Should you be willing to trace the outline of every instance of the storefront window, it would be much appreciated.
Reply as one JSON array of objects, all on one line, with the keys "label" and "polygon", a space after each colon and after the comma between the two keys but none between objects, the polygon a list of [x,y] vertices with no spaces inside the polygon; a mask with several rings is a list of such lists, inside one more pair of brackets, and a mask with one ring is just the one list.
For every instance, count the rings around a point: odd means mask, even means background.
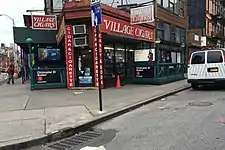
[{"label": "storefront window", "polygon": [[137,45],[137,49],[143,49],[143,43],[141,42],[140,41]]},{"label": "storefront window", "polygon": [[115,57],[116,67],[116,71],[119,75],[120,73],[120,76],[125,76],[125,45],[121,44],[116,44],[115,49]]},{"label": "storefront window", "polygon": [[126,76],[128,76],[132,77],[133,73],[133,69],[134,57],[134,51],[136,47],[135,45],[127,45],[126,48]]},{"label": "storefront window", "polygon": [[171,62],[174,63],[179,63],[183,62],[180,60],[182,60],[181,56],[182,58],[181,53],[182,52],[171,52]]},{"label": "storefront window", "polygon": [[92,54],[91,50],[86,49],[84,50],[79,50],[78,57],[78,72],[79,86],[81,86],[87,84],[92,84],[92,58]]},{"label": "storefront window", "polygon": [[171,54],[171,52],[170,51],[166,51],[160,50],[160,58],[159,62],[162,63],[172,63]]},{"label": "storefront window", "polygon": [[147,42],[143,42],[143,49],[151,49],[151,43]]},{"label": "storefront window", "polygon": [[115,58],[114,55],[114,48],[113,44],[108,44],[110,45],[105,45],[104,48],[104,71],[105,77],[113,77],[114,75],[115,70],[114,65]]}]

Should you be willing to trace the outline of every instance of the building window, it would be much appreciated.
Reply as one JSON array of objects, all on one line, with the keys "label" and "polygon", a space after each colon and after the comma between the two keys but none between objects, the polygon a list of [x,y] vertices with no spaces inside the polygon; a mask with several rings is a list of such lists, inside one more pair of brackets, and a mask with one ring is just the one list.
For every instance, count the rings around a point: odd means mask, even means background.
[{"label": "building window", "polygon": [[184,0],[179,0],[179,14],[180,16],[184,16]]},{"label": "building window", "polygon": [[170,11],[175,12],[175,7],[174,0],[169,0],[169,7]]},{"label": "building window", "polygon": [[162,30],[158,29],[157,32],[157,38],[164,39],[164,30]]},{"label": "building window", "polygon": [[209,35],[209,22],[206,18],[206,34]]},{"label": "building window", "polygon": [[180,29],[181,33],[180,31],[180,40],[181,38],[180,42],[182,43],[186,43],[186,30],[184,29]]},{"label": "building window", "polygon": [[169,41],[170,41],[170,32],[171,34],[170,29],[170,25],[166,23],[164,23],[164,40]]},{"label": "building window", "polygon": [[170,31],[170,40],[174,42],[176,42],[176,27],[175,27],[171,25],[170,28],[171,26]]},{"label": "building window", "polygon": [[163,4],[162,1],[162,0],[157,0],[157,2],[160,6],[161,5]]},{"label": "building window", "polygon": [[169,0],[163,0],[163,7],[168,9],[169,7]]},{"label": "building window", "polygon": [[210,15],[211,14],[213,13],[212,8],[213,10],[213,5],[212,0],[209,0],[209,10],[208,10]]},{"label": "building window", "polygon": [[180,28],[178,27],[176,27],[176,43],[181,43],[181,37]]},{"label": "building window", "polygon": [[211,22],[209,20],[209,36],[212,36],[213,34],[213,26]]}]

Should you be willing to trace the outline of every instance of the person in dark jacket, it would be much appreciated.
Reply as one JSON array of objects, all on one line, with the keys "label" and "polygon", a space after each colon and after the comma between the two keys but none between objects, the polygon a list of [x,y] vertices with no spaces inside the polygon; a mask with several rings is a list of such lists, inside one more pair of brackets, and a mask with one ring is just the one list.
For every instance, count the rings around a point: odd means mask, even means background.
[{"label": "person in dark jacket", "polygon": [[24,84],[26,80],[26,68],[22,63],[20,70],[22,80],[22,84]]},{"label": "person in dark jacket", "polygon": [[13,85],[14,83],[14,77],[15,69],[14,65],[10,65],[7,71],[8,75],[8,82],[7,82],[9,85],[11,80]]}]

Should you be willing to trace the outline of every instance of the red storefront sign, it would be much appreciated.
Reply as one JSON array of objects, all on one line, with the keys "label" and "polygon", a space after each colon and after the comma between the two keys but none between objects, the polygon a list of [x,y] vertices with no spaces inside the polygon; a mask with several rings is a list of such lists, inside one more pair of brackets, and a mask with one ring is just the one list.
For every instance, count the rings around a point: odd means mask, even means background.
[{"label": "red storefront sign", "polygon": [[57,30],[57,17],[54,15],[32,15],[31,20],[32,18],[32,28],[35,29],[50,30]]},{"label": "red storefront sign", "polygon": [[74,79],[75,80],[74,76],[75,70],[74,65],[74,61],[73,44],[73,30],[72,26],[66,25],[68,26],[65,26],[66,31],[65,38],[66,55],[66,62],[67,78],[67,88],[70,89],[74,87],[75,87],[75,83]]},{"label": "red storefront sign", "polygon": [[[93,51],[94,57],[94,73],[95,83],[95,87],[99,87],[98,72],[98,66],[100,66],[100,81],[102,89],[104,86],[104,82],[103,75],[104,75],[103,70],[103,58],[102,43],[102,34],[100,33],[97,35],[97,32],[96,27],[91,28],[93,29],[93,39],[94,37],[93,44],[93,49],[94,53]],[[99,36],[99,51],[100,61],[100,65],[98,65],[98,57],[97,42],[97,36],[98,36]]]},{"label": "red storefront sign", "polygon": [[141,40],[153,42],[155,41],[155,34],[154,29],[144,27],[136,25],[131,25],[130,22],[128,22],[121,20],[117,19],[107,16],[103,16],[103,22],[100,26],[101,33],[102,32],[111,33],[116,34],[121,36],[121,35],[126,37],[130,37]]}]

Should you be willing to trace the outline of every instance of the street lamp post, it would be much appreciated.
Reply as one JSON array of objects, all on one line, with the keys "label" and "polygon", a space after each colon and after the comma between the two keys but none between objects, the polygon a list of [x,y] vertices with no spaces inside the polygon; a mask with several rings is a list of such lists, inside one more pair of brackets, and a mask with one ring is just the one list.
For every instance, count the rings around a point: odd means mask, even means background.
[{"label": "street lamp post", "polygon": [[31,57],[32,53],[32,48],[33,40],[34,39],[28,38],[26,40],[27,45],[28,43],[29,51],[29,59],[30,69],[29,67],[30,73],[30,89],[32,90],[33,89],[32,84],[33,80],[32,69],[32,55]]},{"label": "street lamp post", "polygon": [[0,16],[4,16],[8,18],[12,21],[13,25],[14,28],[15,26],[15,22],[13,18],[6,14],[0,14]]}]

